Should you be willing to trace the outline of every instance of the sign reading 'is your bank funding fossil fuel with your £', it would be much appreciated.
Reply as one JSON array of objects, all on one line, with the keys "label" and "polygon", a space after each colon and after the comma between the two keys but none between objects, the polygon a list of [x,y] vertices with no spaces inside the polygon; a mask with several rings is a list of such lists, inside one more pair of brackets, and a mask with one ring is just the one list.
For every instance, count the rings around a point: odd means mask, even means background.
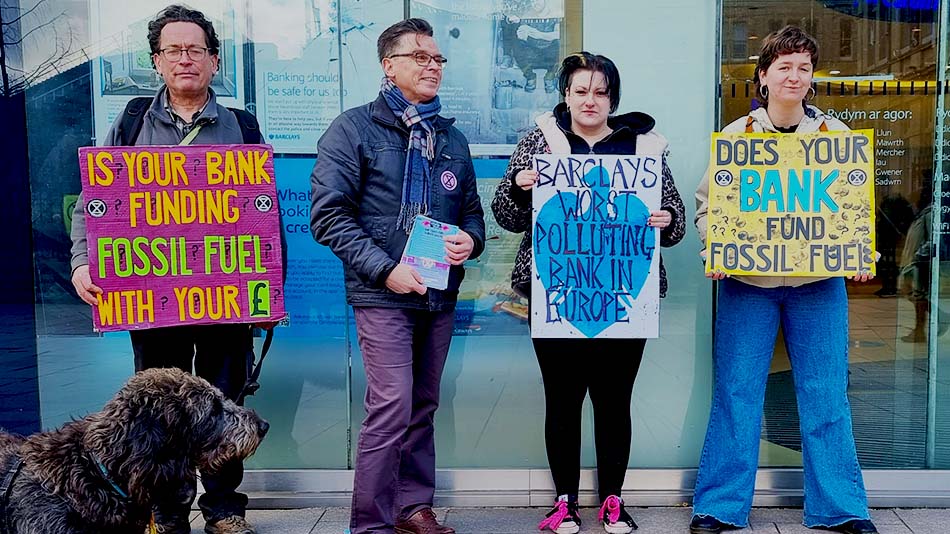
[{"label": "sign reading 'is your bank funding fossil fuel with your \u00a3'", "polygon": [[713,134],[712,144],[706,248],[706,272],[722,271],[729,274],[771,276],[850,276],[875,273],[874,146],[873,129],[799,134]]},{"label": "sign reading 'is your bank funding fossil fuel with your \u00a3'", "polygon": [[533,189],[533,226],[532,239],[534,262],[531,301],[531,328],[533,337],[554,338],[583,337],[621,337],[656,338],[659,332],[659,230],[646,224],[651,211],[659,209],[662,196],[662,156],[611,156],[593,155],[535,156],[535,169],[538,173],[538,181]]},{"label": "sign reading 'is your bank funding fossil fuel with your \u00a3'", "polygon": [[272,148],[265,145],[211,145],[207,146],[86,147],[79,150],[87,232],[90,273],[93,282],[103,290],[93,314],[96,331],[116,331],[191,324],[269,322],[284,318],[281,248]]}]

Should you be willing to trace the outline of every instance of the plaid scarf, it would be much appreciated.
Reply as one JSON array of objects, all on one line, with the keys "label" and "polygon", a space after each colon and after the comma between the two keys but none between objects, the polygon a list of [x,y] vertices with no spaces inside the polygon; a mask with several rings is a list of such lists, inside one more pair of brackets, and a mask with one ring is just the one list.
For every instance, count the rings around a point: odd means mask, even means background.
[{"label": "plaid scarf", "polygon": [[431,102],[414,105],[407,100],[399,88],[390,79],[383,77],[381,93],[395,116],[401,120],[410,131],[410,136],[403,183],[402,198],[397,224],[409,233],[416,215],[428,213],[430,170],[435,148],[435,131],[431,121],[441,110],[441,105],[437,95]]}]

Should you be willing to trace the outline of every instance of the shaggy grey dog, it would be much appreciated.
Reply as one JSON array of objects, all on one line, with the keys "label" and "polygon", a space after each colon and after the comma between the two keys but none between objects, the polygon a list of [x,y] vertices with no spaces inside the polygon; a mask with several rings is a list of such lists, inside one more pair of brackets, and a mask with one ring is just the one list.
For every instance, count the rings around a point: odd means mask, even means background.
[{"label": "shaggy grey dog", "polygon": [[149,369],[137,374],[98,412],[66,424],[62,428],[24,438],[0,432],[0,487],[19,469],[6,496],[0,494],[0,532],[5,519],[13,534],[134,534],[143,533],[150,520],[151,504],[158,497],[180,495],[183,502],[192,502],[196,468],[213,472],[229,460],[245,458],[254,454],[269,425],[254,412],[237,405],[203,379],[176,369]]}]

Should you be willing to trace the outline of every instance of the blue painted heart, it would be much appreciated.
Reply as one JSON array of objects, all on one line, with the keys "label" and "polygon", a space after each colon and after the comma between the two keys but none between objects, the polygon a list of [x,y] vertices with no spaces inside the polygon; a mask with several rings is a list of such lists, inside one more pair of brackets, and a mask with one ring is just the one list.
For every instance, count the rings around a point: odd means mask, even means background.
[{"label": "blue painted heart", "polygon": [[594,185],[588,189],[563,190],[548,199],[539,210],[533,232],[533,250],[539,278],[546,291],[548,305],[541,312],[541,320],[551,323],[567,322],[588,338],[595,337],[617,322],[628,320],[627,311],[639,295],[648,277],[656,244],[656,231],[646,224],[650,214],[649,208],[632,192],[621,192],[611,197],[607,169],[597,165],[585,175],[584,183]]}]

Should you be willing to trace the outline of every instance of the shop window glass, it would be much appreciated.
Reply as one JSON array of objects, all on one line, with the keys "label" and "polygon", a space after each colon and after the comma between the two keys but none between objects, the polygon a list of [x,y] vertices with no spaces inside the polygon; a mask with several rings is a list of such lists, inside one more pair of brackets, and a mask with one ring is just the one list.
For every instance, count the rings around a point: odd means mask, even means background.
[{"label": "shop window glass", "polygon": [[[815,104],[855,129],[871,129],[875,131],[876,196],[876,239],[880,257],[877,276],[870,284],[847,283],[850,310],[849,391],[859,457],[864,468],[926,468],[935,466],[925,453],[934,428],[928,414],[930,374],[928,340],[947,329],[941,321],[934,330],[930,281],[943,278],[936,273],[930,277],[931,258],[918,253],[921,229],[930,218],[934,179],[934,112],[938,87],[934,77],[937,55],[936,43],[906,38],[901,58],[891,54],[892,35],[926,35],[934,30],[934,6],[884,8],[882,3],[861,2],[851,3],[803,0],[753,2],[724,0],[724,36],[736,25],[747,25],[751,31],[771,29],[771,21],[760,13],[781,13],[817,38],[822,53],[815,77]],[[769,377],[762,434],[762,464],[772,466],[801,465],[801,446],[790,369],[783,342],[779,340]],[[724,61],[722,67],[721,126],[729,123],[754,107],[753,62]]]}]

